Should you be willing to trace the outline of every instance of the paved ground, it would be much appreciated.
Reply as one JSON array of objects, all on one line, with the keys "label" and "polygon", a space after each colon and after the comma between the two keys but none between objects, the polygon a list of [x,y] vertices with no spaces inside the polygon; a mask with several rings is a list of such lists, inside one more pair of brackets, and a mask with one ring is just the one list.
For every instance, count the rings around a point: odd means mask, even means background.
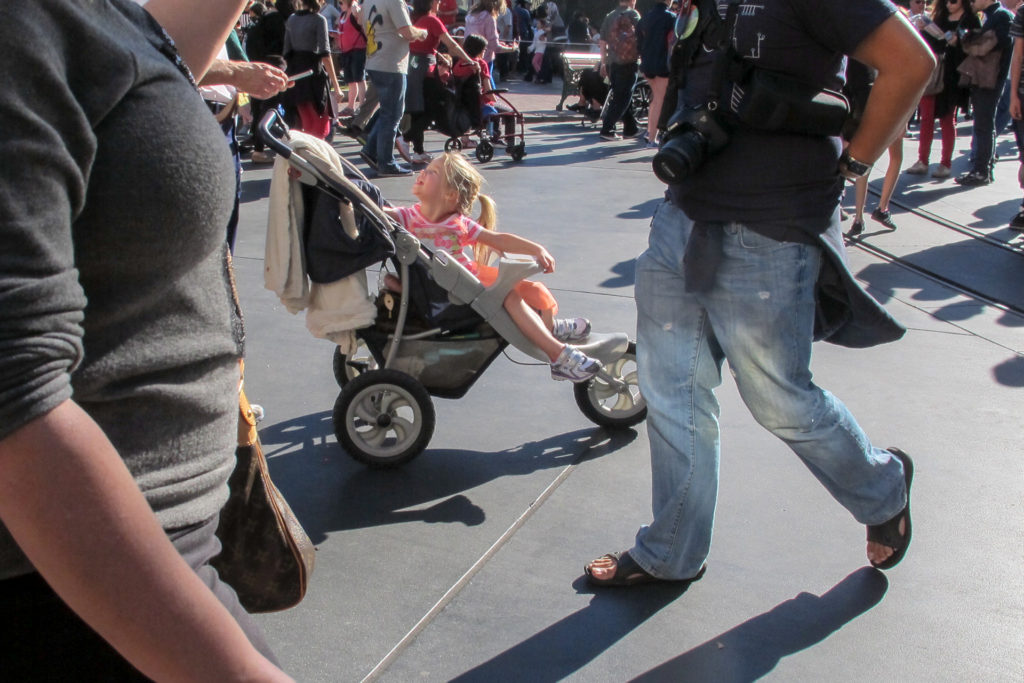
[{"label": "paved ground", "polygon": [[[436,400],[437,428],[427,452],[397,472],[369,471],[352,460],[337,445],[330,421],[337,390],[331,371],[332,345],[307,334],[302,316],[290,316],[261,284],[268,169],[248,170],[236,263],[248,328],[247,393],[268,412],[260,430],[275,478],[320,549],[309,595],[296,609],[260,618],[286,669],[301,681],[447,681],[728,681],[773,680],[1024,681],[1024,532],[1020,394],[1024,381],[1022,316],[856,247],[849,252],[854,271],[910,330],[901,342],[858,352],[819,344],[813,364],[818,382],[843,398],[878,445],[900,445],[916,458],[914,543],[905,562],[886,575],[866,567],[862,528],[832,500],[784,446],[752,422],[728,377],[721,390],[723,449],[719,513],[707,576],[684,594],[664,586],[592,593],[580,578],[585,560],[630,546],[636,526],[650,519],[646,427],[614,435],[592,426],[575,407],[570,387],[516,353],[498,359],[464,399]],[[503,154],[481,168],[498,203],[503,228],[543,242],[558,260],[558,271],[545,279],[568,312],[586,314],[599,330],[634,330],[633,258],[644,248],[648,223],[663,189],[650,171],[649,153],[634,143],[597,144],[597,132],[553,111],[560,86],[514,84],[516,105],[532,114],[525,162],[513,165]],[[993,283],[1012,296],[1024,292],[1020,254],[947,231],[915,214],[894,211],[900,230],[868,237],[874,248],[982,289]],[[903,179],[899,199],[906,207],[923,207],[1018,249],[1017,236],[1004,229],[1020,196],[1013,162],[1000,162],[995,186],[955,191],[951,182]],[[383,179],[379,186],[395,202],[411,202],[410,179]],[[344,140],[337,148],[354,160],[357,147]],[[442,138],[432,136],[427,151],[439,150]]]}]

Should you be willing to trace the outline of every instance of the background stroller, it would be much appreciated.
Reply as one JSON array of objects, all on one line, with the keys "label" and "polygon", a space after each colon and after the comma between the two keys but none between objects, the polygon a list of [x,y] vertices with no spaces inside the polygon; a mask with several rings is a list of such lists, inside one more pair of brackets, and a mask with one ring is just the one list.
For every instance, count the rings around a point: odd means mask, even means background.
[{"label": "background stroller", "polygon": [[[343,161],[346,177],[331,176],[289,146],[288,129],[273,111],[261,122],[260,131],[269,146],[289,164],[292,182],[303,183],[305,256],[308,263],[338,261],[330,266],[330,276],[340,278],[362,271],[368,264],[390,259],[403,283],[403,295],[383,291],[377,298],[378,314],[372,325],[356,330],[356,336],[367,351],[346,355],[335,351],[333,370],[341,390],[333,411],[334,430],[339,442],[352,457],[374,467],[396,467],[416,457],[429,443],[436,419],[431,397],[458,398],[464,395],[488,366],[509,345],[546,364],[547,356],[524,337],[502,306],[505,297],[518,281],[541,270],[533,260],[501,259],[497,281],[487,289],[466,268],[443,253],[433,254],[385,213],[379,193],[353,166]],[[600,426],[625,429],[646,419],[646,404],[638,389],[635,343],[621,334],[591,335],[590,343],[580,346],[586,354],[603,362],[605,369],[591,381],[574,385],[575,401],[585,416]],[[359,237],[350,237],[340,225],[339,202],[352,208],[358,223]]]},{"label": "background stroller", "polygon": [[[496,114],[484,119],[481,114],[480,100],[482,91],[481,80],[479,74],[464,77],[451,77],[450,83],[445,85],[437,78],[430,89],[436,90],[437,97],[428,97],[428,107],[433,106],[432,117],[435,123],[435,129],[448,137],[444,146],[445,151],[463,150],[462,136],[470,136],[476,139],[474,154],[478,161],[485,163],[493,159],[495,148],[487,124],[494,124],[495,136],[504,138],[506,151],[515,163],[521,161],[526,156],[524,117],[504,95],[509,90],[501,89],[492,90],[491,94],[510,111]],[[516,132],[509,138],[497,131],[505,129],[509,120]]]}]

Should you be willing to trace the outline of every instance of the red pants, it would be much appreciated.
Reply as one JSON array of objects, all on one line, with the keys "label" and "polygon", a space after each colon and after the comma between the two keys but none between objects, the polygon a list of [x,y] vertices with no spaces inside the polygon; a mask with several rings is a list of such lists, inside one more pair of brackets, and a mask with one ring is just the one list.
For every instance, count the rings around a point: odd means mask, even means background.
[{"label": "red pants", "polygon": [[[935,96],[923,96],[919,104],[920,129],[918,160],[925,164],[929,163],[930,151],[934,135],[935,109]],[[939,120],[940,124],[942,141],[942,147],[940,163],[947,167],[951,167],[956,135],[954,119],[955,115],[955,107]]]}]

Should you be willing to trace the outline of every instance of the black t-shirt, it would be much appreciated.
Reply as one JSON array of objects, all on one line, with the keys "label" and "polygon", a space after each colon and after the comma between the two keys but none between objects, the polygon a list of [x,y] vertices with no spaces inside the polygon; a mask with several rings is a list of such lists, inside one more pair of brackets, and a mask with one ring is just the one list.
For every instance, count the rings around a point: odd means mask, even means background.
[{"label": "black t-shirt", "polygon": [[[822,233],[832,224],[843,183],[836,169],[841,148],[838,137],[813,136],[738,128],[731,134],[731,142],[682,183],[669,187],[673,199],[693,220],[720,222],[738,221],[752,226],[780,226],[812,234]],[[841,91],[847,55],[897,10],[888,0],[779,0],[767,3],[747,0],[740,5],[734,36],[734,46],[738,54],[756,67],[788,75],[820,88]],[[706,100],[714,54],[699,48],[679,101],[684,106],[697,107]],[[721,16],[725,17],[728,0],[717,0]]]}]

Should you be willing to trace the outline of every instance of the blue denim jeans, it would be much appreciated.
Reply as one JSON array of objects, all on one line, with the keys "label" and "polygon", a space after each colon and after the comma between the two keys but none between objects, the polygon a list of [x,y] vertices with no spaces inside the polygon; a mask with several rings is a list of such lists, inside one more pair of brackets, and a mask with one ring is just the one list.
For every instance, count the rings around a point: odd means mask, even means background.
[{"label": "blue denim jeans", "polygon": [[367,74],[375,87],[379,100],[378,118],[367,136],[362,152],[375,160],[379,169],[395,166],[394,150],[395,141],[400,121],[404,111],[406,80],[405,74],[372,70],[366,70]]},{"label": "blue denim jeans", "polygon": [[713,390],[720,384],[723,359],[728,359],[743,401],[759,423],[782,440],[796,453],[825,488],[862,524],[878,524],[896,516],[906,503],[902,463],[887,451],[873,447],[851,414],[839,400],[813,383],[809,367],[815,314],[815,285],[823,256],[818,246],[774,241],[734,222],[724,227],[722,258],[711,290],[695,294],[685,290],[683,258],[692,223],[678,207],[667,201],[660,206],[652,222],[649,247],[637,261],[638,358],[641,390],[649,405],[647,423],[651,450],[653,522],[638,531],[631,555],[648,572],[665,580],[694,577],[709,553],[717,495],[719,463],[719,406]]}]

